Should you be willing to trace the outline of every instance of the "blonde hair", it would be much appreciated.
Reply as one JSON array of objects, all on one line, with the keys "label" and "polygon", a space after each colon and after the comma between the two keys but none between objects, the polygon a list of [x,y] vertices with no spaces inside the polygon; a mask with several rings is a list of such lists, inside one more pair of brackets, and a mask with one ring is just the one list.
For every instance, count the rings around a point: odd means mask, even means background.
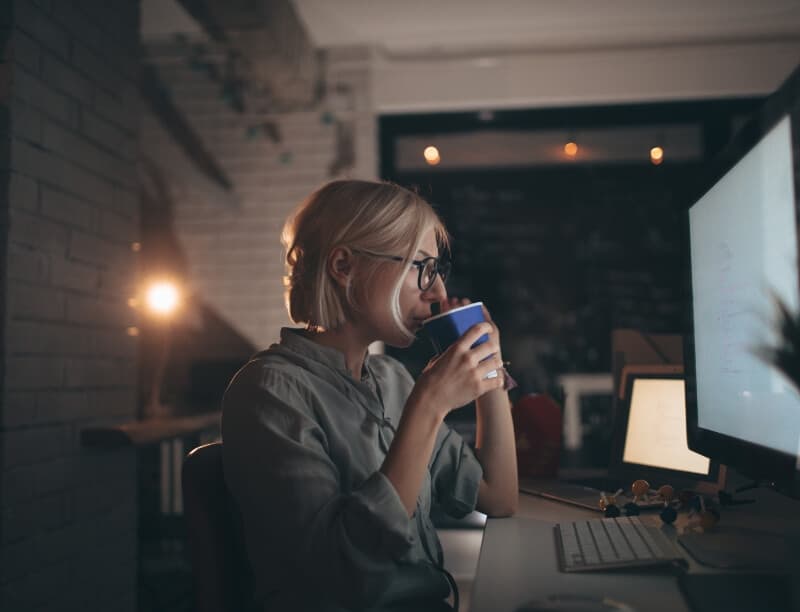
[{"label": "blonde hair", "polygon": [[338,180],[326,184],[310,195],[287,221],[283,229],[282,242],[286,250],[287,275],[284,279],[286,303],[290,318],[295,322],[316,329],[335,329],[344,323],[348,312],[357,310],[350,284],[342,293],[327,270],[328,257],[334,248],[342,247],[379,254],[402,256],[406,263],[400,266],[379,258],[365,257],[359,268],[365,270],[363,291],[377,270],[388,264],[397,266],[398,271],[389,306],[396,324],[410,340],[414,334],[403,325],[399,304],[399,296],[404,278],[426,232],[433,228],[439,247],[448,248],[449,240],[443,223],[430,205],[416,193],[393,183],[356,180]]}]

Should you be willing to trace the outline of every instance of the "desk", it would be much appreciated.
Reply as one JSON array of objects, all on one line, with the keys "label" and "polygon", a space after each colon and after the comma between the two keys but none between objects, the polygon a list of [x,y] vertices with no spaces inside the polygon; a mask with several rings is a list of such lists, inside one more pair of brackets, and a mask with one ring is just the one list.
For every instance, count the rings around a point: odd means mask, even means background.
[{"label": "desk", "polygon": [[87,427],[81,431],[81,441],[84,446],[106,450],[132,446],[138,447],[159,444],[160,449],[160,512],[165,515],[179,515],[183,512],[181,488],[181,470],[186,450],[184,446],[184,437],[191,435],[199,435],[202,442],[212,441],[219,438],[221,411],[216,411],[187,416],[155,418],[112,425]]},{"label": "desk", "polygon": [[581,373],[572,373],[558,376],[556,381],[563,387],[565,398],[563,423],[564,439],[564,445],[567,450],[576,450],[580,448],[582,443],[582,431],[580,409],[580,400],[582,395],[593,394],[613,394],[613,379],[610,373],[589,374]]},{"label": "desk", "polygon": [[[598,517],[599,513],[521,493],[519,513],[513,518],[487,520],[483,541],[470,600],[472,612],[514,612],[523,604],[534,599],[546,599],[549,595],[564,594],[592,597],[606,597],[626,603],[639,612],[689,612],[688,607],[679,589],[677,576],[664,572],[637,572],[563,573],[559,571],[553,527],[555,523]],[[800,530],[796,517],[800,515],[800,503],[782,497],[770,491],[759,491],[751,497],[758,495],[761,501],[757,504],[724,509],[722,520],[735,524],[737,517],[746,518],[757,507],[772,512],[775,507],[779,507],[778,525],[797,534]],[[708,573],[714,571],[689,560],[689,571],[693,573]],[[657,514],[642,514],[642,519],[660,524]]]}]

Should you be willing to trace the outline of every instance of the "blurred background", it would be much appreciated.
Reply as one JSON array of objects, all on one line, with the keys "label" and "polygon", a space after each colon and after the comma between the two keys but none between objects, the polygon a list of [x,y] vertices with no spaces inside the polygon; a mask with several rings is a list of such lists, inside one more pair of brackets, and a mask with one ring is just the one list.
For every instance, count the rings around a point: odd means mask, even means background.
[{"label": "blurred background", "polygon": [[[180,462],[188,447],[218,436],[219,400],[231,375],[253,353],[277,340],[280,327],[289,324],[283,301],[283,258],[278,235],[288,213],[313,189],[333,177],[385,178],[418,190],[437,208],[453,236],[451,294],[484,301],[502,330],[504,355],[520,385],[514,394],[545,393],[575,406],[562,460],[572,466],[603,467],[608,452],[614,374],[625,348],[639,342],[665,362],[677,359],[668,338],[680,337],[684,321],[682,211],[706,163],[729,142],[736,129],[800,62],[800,7],[795,0],[672,2],[561,0],[441,0],[437,2],[373,0],[6,0],[0,4],[0,182],[2,258],[2,403],[0,407],[0,610],[190,610],[181,535]],[[417,373],[432,354],[421,340],[407,351],[388,350]],[[452,425],[472,436],[468,406],[452,416]]]}]

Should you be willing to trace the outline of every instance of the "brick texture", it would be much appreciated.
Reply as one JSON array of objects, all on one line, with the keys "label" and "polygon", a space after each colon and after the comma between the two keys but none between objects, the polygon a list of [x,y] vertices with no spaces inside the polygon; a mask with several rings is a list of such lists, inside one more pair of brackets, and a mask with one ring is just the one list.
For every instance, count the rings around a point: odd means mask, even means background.
[{"label": "brick texture", "polygon": [[4,55],[11,85],[6,126],[0,126],[0,146],[7,161],[0,171],[3,262],[3,386],[0,414],[0,608],[5,612],[48,610],[133,610],[136,606],[136,464],[134,451],[93,452],[79,446],[81,428],[102,422],[131,420],[136,414],[137,372],[137,341],[125,333],[137,318],[126,302],[136,282],[137,258],[130,245],[139,238],[139,204],[136,169],[139,107],[134,81],[139,54],[138,2],[126,0],[103,2],[18,0],[10,3],[11,35]]},{"label": "brick texture", "polygon": [[[232,191],[225,191],[201,174],[169,137],[153,114],[144,111],[141,134],[142,150],[168,180],[176,238],[187,263],[186,279],[196,297],[256,346],[261,348],[276,340],[280,327],[290,323],[284,304],[282,277],[284,272],[280,234],[284,221],[297,204],[317,187],[330,179],[345,176],[375,179],[377,169],[375,120],[369,100],[368,56],[359,50],[329,51],[327,77],[329,92],[344,91],[348,94],[334,94],[315,107],[277,113],[255,107],[242,114],[231,109],[220,95],[219,85],[186,61],[189,45],[162,44],[148,49],[148,57],[153,58],[170,95],[234,185]],[[344,165],[335,175],[330,172],[337,158],[337,123],[352,126],[355,146],[354,163]],[[281,135],[277,143],[256,126],[272,123]],[[271,70],[280,70],[280,64],[272,61]]]}]

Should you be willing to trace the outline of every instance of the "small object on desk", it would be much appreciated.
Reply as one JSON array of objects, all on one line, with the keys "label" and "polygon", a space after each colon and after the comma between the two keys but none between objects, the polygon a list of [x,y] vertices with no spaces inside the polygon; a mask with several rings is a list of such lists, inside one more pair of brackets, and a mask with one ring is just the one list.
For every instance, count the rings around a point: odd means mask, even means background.
[{"label": "small object on desk", "polygon": [[667,503],[671,502],[674,496],[674,488],[670,485],[662,485],[658,490],[658,495],[662,497],[665,501]]},{"label": "small object on desk", "polygon": [[640,514],[641,510],[638,504],[634,502],[628,502],[622,507],[625,512],[626,516],[637,516]]},{"label": "small object on desk", "polygon": [[622,489],[618,489],[615,493],[610,495],[603,491],[600,492],[600,496],[599,505],[600,509],[605,511],[608,506],[617,504],[617,497],[622,493]]},{"label": "small object on desk", "polygon": [[688,527],[707,531],[713,529],[720,520],[720,514],[718,510],[712,506],[710,502],[707,503],[705,499],[702,495],[697,495],[690,504],[689,519]]},{"label": "small object on desk", "polygon": [[[524,493],[540,496],[559,502],[571,504],[599,512],[605,511],[601,504],[601,491],[592,487],[588,487],[568,482],[549,479],[534,479],[522,477],[520,481],[519,490]],[[640,509],[660,510],[663,506],[663,501],[654,496],[643,502],[637,504]],[[614,496],[614,505],[619,507],[630,501],[630,497],[618,490]]]},{"label": "small object on desk", "polygon": [[618,489],[613,495],[607,496],[605,492],[601,492],[600,507],[604,512],[604,516],[608,518],[614,518],[620,516],[621,513],[617,504],[617,497],[622,493],[622,489]]},{"label": "small object on desk", "polygon": [[664,508],[660,513],[660,517],[663,522],[667,524],[673,524],[677,517],[677,511],[672,507],[666,504]]},{"label": "small object on desk", "polygon": [[634,498],[634,502],[646,501],[647,492],[650,490],[650,486],[647,480],[640,479],[633,482],[631,488]]},{"label": "small object on desk", "polygon": [[621,512],[619,508],[616,504],[609,504],[604,511],[604,516],[608,518],[615,518],[620,516]]}]

